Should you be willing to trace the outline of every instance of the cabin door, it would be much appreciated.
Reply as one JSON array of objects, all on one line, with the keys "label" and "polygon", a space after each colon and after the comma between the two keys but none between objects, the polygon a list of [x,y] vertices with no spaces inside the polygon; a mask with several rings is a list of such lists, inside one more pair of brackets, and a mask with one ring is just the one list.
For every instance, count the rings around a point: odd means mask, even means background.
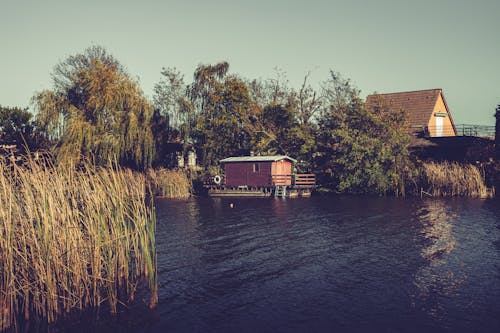
[{"label": "cabin door", "polygon": [[276,171],[278,175],[283,175],[284,173],[283,163],[280,161],[278,161],[277,165],[277,169]]},{"label": "cabin door", "polygon": [[435,117],[436,123],[436,137],[442,137],[443,135],[443,121],[444,117]]}]

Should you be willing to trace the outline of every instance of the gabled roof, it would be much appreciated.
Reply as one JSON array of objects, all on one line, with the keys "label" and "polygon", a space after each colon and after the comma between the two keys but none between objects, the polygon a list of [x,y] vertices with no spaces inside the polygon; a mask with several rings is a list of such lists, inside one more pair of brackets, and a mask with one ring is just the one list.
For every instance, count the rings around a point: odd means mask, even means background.
[{"label": "gabled roof", "polygon": [[399,111],[403,110],[407,113],[409,122],[411,127],[423,127],[427,126],[430,118],[431,117],[438,98],[441,95],[449,115],[449,110],[443,95],[442,94],[442,89],[430,89],[426,90],[381,94],[375,94],[367,96],[366,102],[366,106],[369,107],[381,106],[386,107],[391,111]]},{"label": "gabled roof", "polygon": [[292,162],[297,162],[296,160],[290,157],[283,155],[275,155],[273,156],[249,156],[233,157],[229,157],[221,160],[220,162],[222,163],[243,162],[273,162],[286,159]]}]

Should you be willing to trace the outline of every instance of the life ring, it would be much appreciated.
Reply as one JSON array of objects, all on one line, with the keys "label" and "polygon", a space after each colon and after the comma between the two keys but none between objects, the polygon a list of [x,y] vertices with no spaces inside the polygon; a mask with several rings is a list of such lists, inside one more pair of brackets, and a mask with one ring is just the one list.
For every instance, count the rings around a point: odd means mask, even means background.
[{"label": "life ring", "polygon": [[214,176],[213,180],[215,184],[219,185],[221,181],[221,177],[219,175],[215,175],[217,176]]}]

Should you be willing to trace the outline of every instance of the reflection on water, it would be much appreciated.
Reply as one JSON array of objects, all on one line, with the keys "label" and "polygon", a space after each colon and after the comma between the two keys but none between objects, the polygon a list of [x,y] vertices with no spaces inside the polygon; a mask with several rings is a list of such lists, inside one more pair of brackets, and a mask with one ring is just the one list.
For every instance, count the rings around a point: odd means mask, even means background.
[{"label": "reflection on water", "polygon": [[421,266],[415,274],[414,283],[417,288],[417,292],[413,296],[413,305],[418,307],[429,315],[439,320],[446,315],[445,308],[441,302],[443,298],[451,295],[462,285],[466,278],[464,271],[452,265],[447,265],[450,259],[450,255],[457,246],[457,241],[454,236],[453,227],[453,221],[457,220],[457,215],[445,201],[437,200],[430,200],[422,202],[422,207],[415,213],[421,226],[421,235],[425,240],[424,245],[421,250],[421,256],[424,260],[425,264]]},{"label": "reflection on water", "polygon": [[422,257],[430,262],[430,266],[437,266],[445,260],[445,256],[451,252],[456,247],[457,243],[453,235],[452,230],[453,227],[451,222],[457,217],[456,213],[450,210],[450,208],[442,201],[428,201],[423,202],[422,207],[417,213],[422,226],[422,234],[425,239],[429,241],[428,245],[422,249]]}]

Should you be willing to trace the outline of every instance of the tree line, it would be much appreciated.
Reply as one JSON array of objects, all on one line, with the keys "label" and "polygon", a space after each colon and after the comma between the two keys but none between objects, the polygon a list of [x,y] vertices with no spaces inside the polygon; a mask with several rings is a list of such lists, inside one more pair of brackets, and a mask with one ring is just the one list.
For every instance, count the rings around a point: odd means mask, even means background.
[{"label": "tree line", "polygon": [[413,164],[409,149],[408,121],[404,112],[392,112],[381,103],[377,108],[367,108],[360,96],[360,92],[351,81],[332,70],[318,90],[312,87],[307,73],[299,88],[290,87],[285,74],[278,69],[272,79],[248,79],[229,72],[229,63],[201,64],[195,69],[190,83],[176,68],[162,68],[160,81],[155,85],[152,101],[147,99],[139,84],[112,55],[101,46],[91,46],[79,54],[70,56],[56,65],[52,74],[53,88],[34,93],[31,112],[27,109],[0,107],[0,138],[2,143],[13,143],[31,150],[44,149],[51,151],[56,162],[77,164],[88,159],[99,165],[117,164],[139,170],[145,170],[152,167],[175,167],[175,154],[195,150],[199,163],[206,171],[218,167],[220,159],[230,156],[247,155],[251,153],[265,155],[283,154],[298,159],[297,172],[315,172],[323,186],[340,192],[363,193],[403,193],[410,182]]}]

